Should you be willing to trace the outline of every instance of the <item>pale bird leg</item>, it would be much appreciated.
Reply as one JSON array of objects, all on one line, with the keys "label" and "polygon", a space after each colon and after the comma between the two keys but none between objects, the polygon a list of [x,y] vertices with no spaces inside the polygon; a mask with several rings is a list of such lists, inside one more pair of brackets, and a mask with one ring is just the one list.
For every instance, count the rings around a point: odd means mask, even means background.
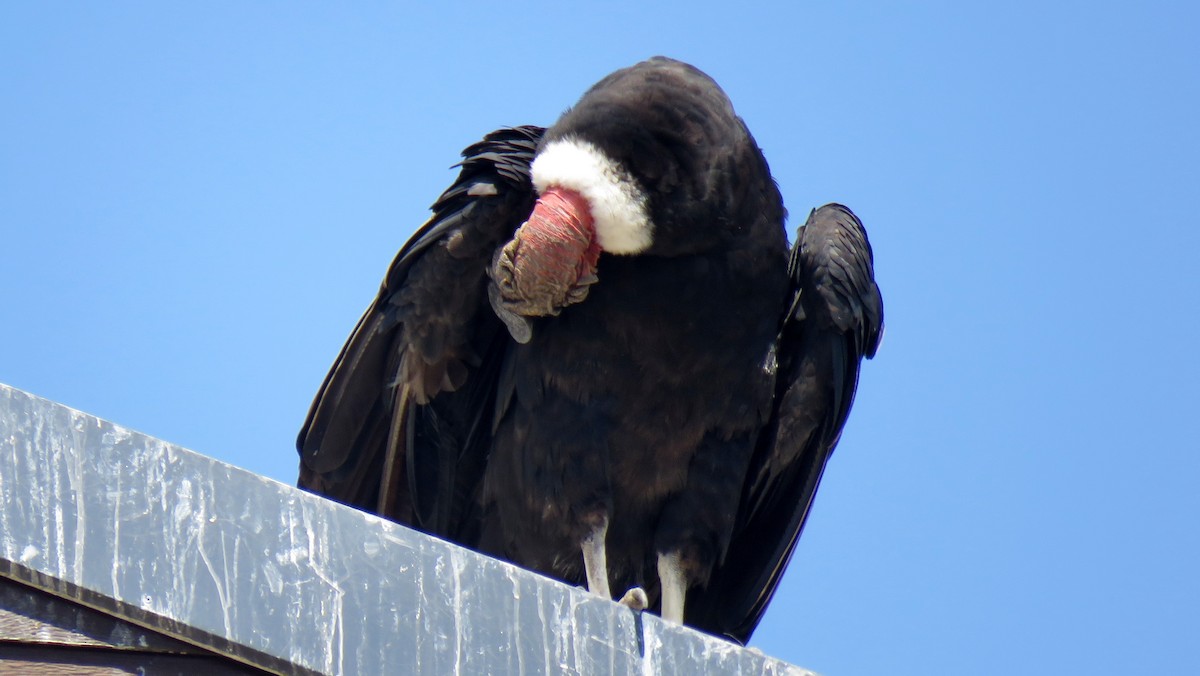
[{"label": "pale bird leg", "polygon": [[582,540],[581,546],[588,586],[589,591],[608,600],[612,599],[608,577],[605,542],[608,520],[605,516],[592,532]]},{"label": "pale bird leg", "polygon": [[687,581],[681,565],[681,557],[679,552],[673,552],[669,554],[658,554],[658,570],[661,588],[661,617],[665,620],[679,624],[683,624],[684,612],[684,604],[687,588]]}]

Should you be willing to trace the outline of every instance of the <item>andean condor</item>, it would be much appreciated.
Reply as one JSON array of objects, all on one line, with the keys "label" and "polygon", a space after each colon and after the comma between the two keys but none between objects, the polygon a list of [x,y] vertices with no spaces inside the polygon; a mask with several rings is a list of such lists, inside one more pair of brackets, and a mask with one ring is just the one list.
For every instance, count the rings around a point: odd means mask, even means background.
[{"label": "andean condor", "polygon": [[789,560],[823,471],[849,413],[863,356],[873,357],[883,329],[883,303],[873,277],[871,249],[859,219],[834,203],[813,211],[788,254],[783,203],[761,151],[718,84],[691,65],[659,57],[613,73],[594,86],[548,130],[530,126],[498,130],[465,150],[459,178],[433,205],[433,217],[404,245],[317,394],[299,437],[300,486],[611,597],[613,589],[634,607],[648,602],[666,618],[744,642],[755,628]]}]

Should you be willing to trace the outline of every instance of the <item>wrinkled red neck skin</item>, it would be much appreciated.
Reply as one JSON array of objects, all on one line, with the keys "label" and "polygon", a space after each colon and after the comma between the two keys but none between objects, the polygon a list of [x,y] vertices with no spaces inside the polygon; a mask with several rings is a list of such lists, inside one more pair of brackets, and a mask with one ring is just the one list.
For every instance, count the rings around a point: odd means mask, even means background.
[{"label": "wrinkled red neck skin", "polygon": [[552,185],[544,191],[536,202],[533,212],[523,227],[522,243],[544,267],[541,274],[549,274],[561,280],[572,282],[594,272],[600,253],[600,246],[596,239],[592,214],[587,200],[576,191]]}]

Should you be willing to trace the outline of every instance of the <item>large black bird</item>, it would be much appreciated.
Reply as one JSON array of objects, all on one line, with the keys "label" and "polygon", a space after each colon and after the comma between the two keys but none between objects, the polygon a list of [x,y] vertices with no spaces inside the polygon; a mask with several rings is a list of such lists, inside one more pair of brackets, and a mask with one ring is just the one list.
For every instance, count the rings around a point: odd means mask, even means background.
[{"label": "large black bird", "polygon": [[760,619],[789,558],[854,397],[861,359],[875,353],[883,326],[883,304],[873,277],[871,249],[860,221],[845,207],[831,204],[813,211],[788,254],[783,202],[760,150],[719,85],[694,67],[661,56],[614,73],[594,86],[550,128],[520,127],[496,131],[465,151],[459,178],[433,205],[433,216],[402,249],[322,385],[299,436],[300,486],[589,589],[606,598],[629,589],[625,602],[659,609],[663,617],[745,642]]}]

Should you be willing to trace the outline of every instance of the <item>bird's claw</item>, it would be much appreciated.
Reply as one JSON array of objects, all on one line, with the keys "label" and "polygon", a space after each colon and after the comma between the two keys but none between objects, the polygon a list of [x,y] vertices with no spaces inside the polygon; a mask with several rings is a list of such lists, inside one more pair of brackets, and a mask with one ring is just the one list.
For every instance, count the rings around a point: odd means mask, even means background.
[{"label": "bird's claw", "polygon": [[640,587],[635,587],[628,590],[620,600],[619,603],[630,608],[635,611],[643,611],[649,606],[648,598],[645,591]]}]

